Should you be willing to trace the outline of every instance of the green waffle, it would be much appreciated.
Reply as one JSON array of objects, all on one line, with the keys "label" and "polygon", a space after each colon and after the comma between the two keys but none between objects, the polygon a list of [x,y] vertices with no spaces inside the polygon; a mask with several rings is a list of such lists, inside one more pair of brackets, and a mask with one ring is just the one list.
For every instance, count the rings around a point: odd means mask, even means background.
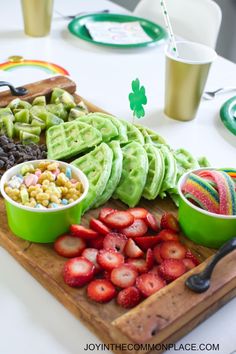
[{"label": "green waffle", "polygon": [[118,136],[115,138],[117,141],[118,139],[121,144],[129,142],[128,141],[127,133],[126,128],[126,126],[117,118],[111,115],[106,114],[99,112],[94,112],[96,113],[92,113],[88,114],[88,118],[91,115],[95,115],[101,117],[110,121],[115,125],[118,131]]},{"label": "green waffle", "polygon": [[99,130],[101,132],[103,141],[106,142],[108,142],[114,138],[118,136],[118,130],[114,124],[110,120],[100,117],[95,114],[92,114],[88,115],[84,115],[76,119],[78,120],[91,125],[95,128]]},{"label": "green waffle", "polygon": [[145,187],[148,170],[148,158],[145,150],[142,145],[136,142],[132,142],[122,147],[123,159],[123,163],[121,179],[119,184],[113,196],[115,199],[119,199],[130,207],[133,207],[138,204],[139,201],[143,192],[144,187]]},{"label": "green waffle", "polygon": [[152,144],[145,144],[144,147],[146,151],[148,158],[149,166],[147,178],[145,186],[143,193],[143,197],[144,197],[149,200],[154,200],[158,195],[164,178],[165,170],[164,159],[162,154],[159,149]]},{"label": "green waffle", "polygon": [[102,143],[95,148],[95,149],[72,162],[72,164],[82,170],[87,177],[89,182],[89,190],[87,195],[83,202],[82,209],[83,214],[95,204],[100,196],[101,196],[105,189],[111,173],[112,165],[113,153],[110,147],[106,143]]},{"label": "green waffle", "polygon": [[102,205],[108,201],[111,197],[120,181],[122,170],[122,165],[123,157],[122,150],[121,150],[119,142],[115,140],[113,140],[108,144],[111,149],[112,149],[113,153],[113,157],[111,173],[109,179],[109,180],[104,191],[100,197],[98,197],[97,201],[94,205],[94,209]]},{"label": "green waffle", "polygon": [[144,138],[142,134],[138,128],[133,124],[125,120],[121,119],[120,118],[120,122],[122,122],[126,127],[127,131],[128,143],[135,141],[141,144],[142,145],[144,145]]},{"label": "green waffle", "polygon": [[74,121],[65,123],[55,126],[53,126],[47,130],[46,136],[46,140],[48,152],[48,159],[66,159],[74,156],[87,149],[95,146],[102,141],[102,134],[98,130],[87,124],[76,120]]},{"label": "green waffle", "polygon": [[154,131],[148,128],[141,125],[135,124],[136,128],[141,132],[144,138],[146,144],[150,143],[153,144],[159,145],[160,144],[166,144],[166,141],[159,135]]},{"label": "green waffle", "polygon": [[162,185],[160,190],[160,194],[159,194],[163,199],[166,195],[166,191],[172,190],[172,189],[176,187],[177,177],[177,165],[174,157],[173,154],[167,146],[163,145],[162,145],[160,149],[160,150],[163,155],[165,167],[165,173]]}]

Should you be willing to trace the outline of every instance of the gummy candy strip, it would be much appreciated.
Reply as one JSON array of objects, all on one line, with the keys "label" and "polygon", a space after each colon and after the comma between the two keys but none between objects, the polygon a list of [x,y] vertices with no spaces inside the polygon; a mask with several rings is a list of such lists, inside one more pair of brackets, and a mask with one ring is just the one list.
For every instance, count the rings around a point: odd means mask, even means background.
[{"label": "gummy candy strip", "polygon": [[192,199],[204,209],[210,212],[217,213],[219,213],[219,196],[217,191],[206,181],[202,178],[195,174],[191,173],[190,173],[188,178],[185,183],[182,190],[185,195],[188,199]]},{"label": "gummy candy strip", "polygon": [[215,171],[207,170],[209,171],[206,171],[210,177],[211,176],[215,181],[219,193],[220,205],[220,214],[227,215],[235,215],[236,213],[236,200],[235,187],[234,183],[232,179],[226,172],[222,171]]}]

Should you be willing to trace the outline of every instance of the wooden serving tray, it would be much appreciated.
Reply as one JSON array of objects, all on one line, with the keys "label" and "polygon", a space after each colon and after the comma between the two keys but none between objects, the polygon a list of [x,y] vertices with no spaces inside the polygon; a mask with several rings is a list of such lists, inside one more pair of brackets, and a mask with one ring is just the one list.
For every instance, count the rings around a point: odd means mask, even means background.
[{"label": "wooden serving tray", "polygon": [[[65,260],[54,252],[52,245],[48,244],[36,244],[28,242],[14,236],[9,230],[7,222],[3,199],[0,197],[0,246],[4,247],[8,252],[70,311],[87,325],[103,342],[108,344],[131,343],[164,344],[173,343],[190,331],[224,304],[236,295],[236,271],[235,267],[236,251],[228,255],[217,265],[212,278],[212,284],[209,290],[202,294],[193,293],[184,285],[186,278],[191,274],[201,271],[206,265],[215,251],[195,244],[181,235],[182,240],[202,262],[199,266],[185,274],[153,295],[131,310],[126,310],[117,305],[114,300],[107,304],[97,304],[87,299],[85,287],[80,289],[75,289],[66,285],[62,279],[61,272]],[[29,94],[23,98],[29,101],[39,95],[49,94],[55,86],[64,88],[74,95],[77,101],[82,98],[75,94],[76,84],[67,77],[59,76],[25,86],[29,89]],[[171,200],[167,198],[163,200],[156,200],[152,202],[141,200],[140,205],[148,209],[159,219],[165,210],[177,214],[177,210]],[[13,98],[8,91],[0,93],[0,106],[4,108]],[[99,208],[86,213],[82,220],[82,224],[86,226],[91,217],[98,217]],[[110,200],[105,206],[121,209],[126,209],[125,205],[118,201]],[[91,112],[102,110],[83,99]],[[140,349],[140,351],[124,351],[117,350],[116,353],[145,353],[149,350]],[[161,352],[155,350],[155,354]]]}]

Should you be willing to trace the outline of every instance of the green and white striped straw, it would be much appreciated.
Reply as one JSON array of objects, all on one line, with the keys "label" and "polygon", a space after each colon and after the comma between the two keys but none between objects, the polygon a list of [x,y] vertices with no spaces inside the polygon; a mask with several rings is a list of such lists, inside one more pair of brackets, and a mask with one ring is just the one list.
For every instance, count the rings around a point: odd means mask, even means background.
[{"label": "green and white striped straw", "polygon": [[167,31],[168,31],[169,35],[170,43],[172,47],[172,51],[174,52],[177,57],[178,55],[178,53],[177,48],[173,31],[169,17],[166,5],[165,0],[161,0],[160,3],[162,9],[165,22]]}]

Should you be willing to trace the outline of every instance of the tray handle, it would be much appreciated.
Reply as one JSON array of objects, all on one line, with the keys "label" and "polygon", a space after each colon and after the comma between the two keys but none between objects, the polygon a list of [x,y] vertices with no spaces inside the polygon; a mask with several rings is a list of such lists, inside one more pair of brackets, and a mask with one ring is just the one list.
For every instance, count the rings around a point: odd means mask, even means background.
[{"label": "tray handle", "polygon": [[192,275],[186,280],[185,285],[191,290],[197,293],[201,293],[206,291],[208,290],[210,286],[211,276],[216,265],[221,259],[231,252],[236,249],[236,237],[235,237],[223,245],[213,257],[211,261],[210,262],[203,271],[197,274]]},{"label": "tray handle", "polygon": [[8,86],[8,87],[10,90],[12,95],[15,96],[22,96],[27,94],[28,92],[28,90],[26,88],[22,87],[17,87],[19,88],[14,87],[11,83],[4,81],[0,81],[0,87],[4,86]]}]

